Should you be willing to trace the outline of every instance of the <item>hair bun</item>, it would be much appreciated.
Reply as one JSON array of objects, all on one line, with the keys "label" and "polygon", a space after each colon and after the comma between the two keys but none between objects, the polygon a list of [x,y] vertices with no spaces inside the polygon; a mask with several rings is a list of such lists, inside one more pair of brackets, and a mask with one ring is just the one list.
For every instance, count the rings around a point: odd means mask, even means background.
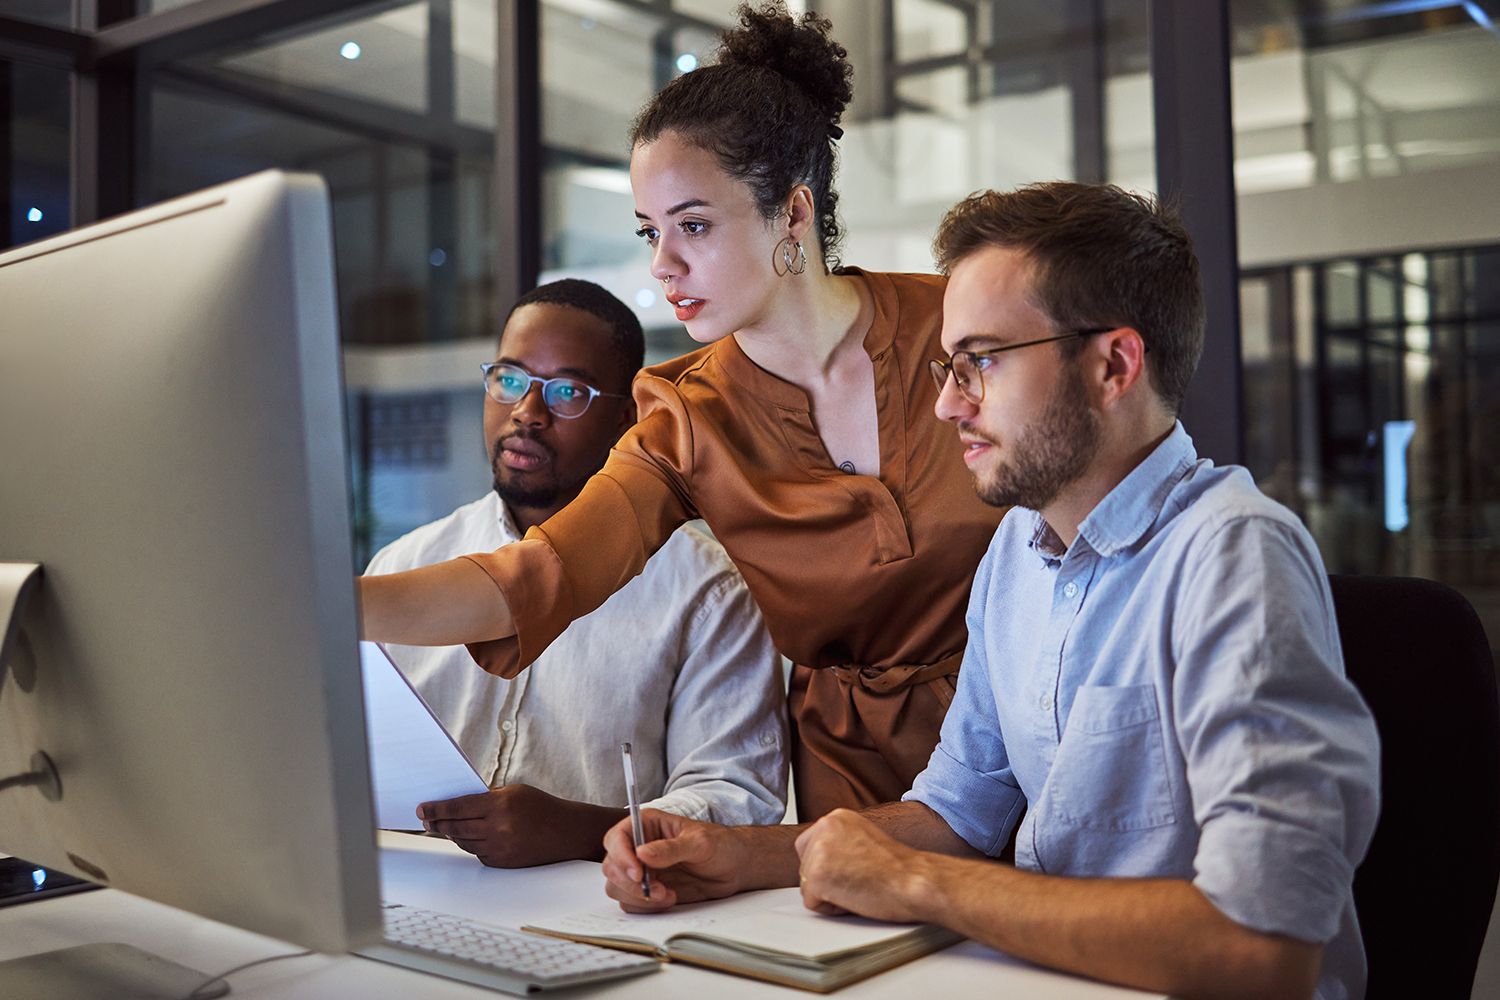
[{"label": "hair bun", "polygon": [[832,22],[811,12],[798,18],[790,14],[782,2],[768,2],[756,9],[746,2],[739,7],[739,27],[726,31],[722,36],[718,60],[720,64],[764,68],[783,76],[796,86],[825,117],[831,130],[836,127],[852,96],[853,69],[848,60],[847,49],[830,37]]}]

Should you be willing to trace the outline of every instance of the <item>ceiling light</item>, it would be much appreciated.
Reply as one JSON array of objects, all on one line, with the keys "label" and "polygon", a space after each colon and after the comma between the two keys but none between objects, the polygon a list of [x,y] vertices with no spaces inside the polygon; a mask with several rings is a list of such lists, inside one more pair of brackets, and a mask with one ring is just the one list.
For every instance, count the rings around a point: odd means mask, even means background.
[{"label": "ceiling light", "polygon": [[340,54],[344,59],[352,61],[358,59],[362,53],[361,46],[356,42],[350,41],[343,44],[339,50]]},{"label": "ceiling light", "polygon": [[648,309],[656,304],[657,298],[655,292],[650,289],[643,288],[637,291],[635,298],[637,306],[642,309]]},{"label": "ceiling light", "polygon": [[27,221],[34,223],[42,221],[43,217],[42,211],[39,208],[33,207],[28,210],[27,217]]},{"label": "ceiling light", "polygon": [[692,53],[683,53],[676,59],[676,65],[679,71],[684,74],[689,73],[696,69],[698,65],[698,58]]}]

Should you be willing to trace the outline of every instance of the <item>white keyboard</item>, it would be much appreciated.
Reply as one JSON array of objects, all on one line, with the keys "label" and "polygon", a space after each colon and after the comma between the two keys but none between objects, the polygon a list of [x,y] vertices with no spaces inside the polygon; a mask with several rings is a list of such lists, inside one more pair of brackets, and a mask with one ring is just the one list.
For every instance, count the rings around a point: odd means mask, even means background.
[{"label": "white keyboard", "polygon": [[386,942],[357,952],[366,957],[500,991],[521,994],[656,971],[661,963],[652,957],[539,936],[401,904],[382,903]]}]

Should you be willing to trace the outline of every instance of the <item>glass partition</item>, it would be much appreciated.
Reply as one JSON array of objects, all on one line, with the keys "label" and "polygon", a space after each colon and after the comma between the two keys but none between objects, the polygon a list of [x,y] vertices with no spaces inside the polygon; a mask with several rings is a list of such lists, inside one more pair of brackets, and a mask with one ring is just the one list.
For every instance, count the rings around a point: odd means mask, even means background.
[{"label": "glass partition", "polygon": [[0,107],[10,111],[0,129],[0,249],[33,241],[67,230],[70,226],[69,170],[71,111],[68,98],[68,73],[61,69],[0,61]]},{"label": "glass partition", "polygon": [[1293,14],[1277,5],[1235,0],[1234,106],[1239,207],[1247,464],[1266,490],[1299,512],[1314,532],[1330,571],[1422,576],[1454,585],[1475,605],[1494,645],[1500,645],[1500,403],[1500,211],[1494,210],[1493,180],[1500,163],[1500,42],[1476,5],[1307,4]]}]

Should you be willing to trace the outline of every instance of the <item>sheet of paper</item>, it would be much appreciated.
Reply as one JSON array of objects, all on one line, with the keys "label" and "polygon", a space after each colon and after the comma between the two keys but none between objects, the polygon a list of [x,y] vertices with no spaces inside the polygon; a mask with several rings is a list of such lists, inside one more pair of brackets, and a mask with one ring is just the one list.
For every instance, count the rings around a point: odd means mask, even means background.
[{"label": "sheet of paper", "polygon": [[376,643],[360,642],[369,753],[378,827],[384,829],[413,830],[422,828],[414,812],[419,803],[486,791],[486,785],[443,727]]}]

